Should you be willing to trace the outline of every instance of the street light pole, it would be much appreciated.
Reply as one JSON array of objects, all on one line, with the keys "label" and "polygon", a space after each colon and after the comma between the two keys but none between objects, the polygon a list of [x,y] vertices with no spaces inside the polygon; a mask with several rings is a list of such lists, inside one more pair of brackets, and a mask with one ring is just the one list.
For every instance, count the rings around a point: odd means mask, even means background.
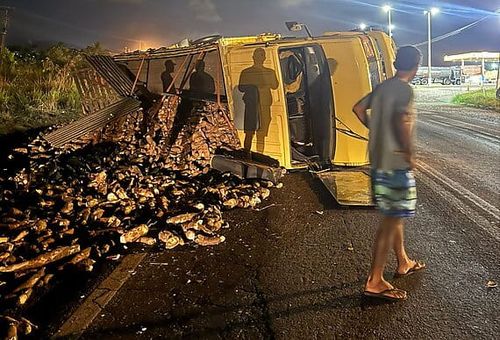
[{"label": "street light pole", "polygon": [[392,16],[391,12],[392,14],[391,8],[388,12],[388,27],[389,37],[392,38]]},{"label": "street light pole", "polygon": [[390,38],[392,38],[392,8],[389,4],[383,6],[383,10],[388,14],[388,33]]},{"label": "street light pole", "polygon": [[432,15],[439,13],[439,9],[434,7],[429,10],[423,13],[427,15],[428,37],[428,86],[431,86],[432,82],[432,45],[431,47],[432,42],[431,25],[431,19]]},{"label": "street light pole", "polygon": [[432,54],[431,47],[432,49],[431,42],[431,11],[427,11],[427,15],[428,33],[428,86],[431,86],[432,82],[432,65],[431,67],[432,61]]}]

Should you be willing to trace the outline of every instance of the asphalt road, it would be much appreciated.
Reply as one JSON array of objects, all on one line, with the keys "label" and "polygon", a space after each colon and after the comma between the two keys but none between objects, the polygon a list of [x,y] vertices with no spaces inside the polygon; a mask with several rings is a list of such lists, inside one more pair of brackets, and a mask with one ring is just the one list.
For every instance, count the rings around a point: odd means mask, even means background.
[{"label": "asphalt road", "polygon": [[[361,294],[370,259],[370,251],[378,217],[374,209],[350,209],[337,206],[324,188],[307,173],[292,173],[285,177],[283,189],[273,191],[271,200],[263,204],[261,211],[235,210],[225,214],[232,227],[225,232],[226,242],[216,247],[188,247],[162,253],[144,253],[137,267],[128,270],[130,276],[121,282],[82,335],[83,339],[193,338],[214,339],[329,339],[340,338],[395,339],[495,339],[500,333],[500,288],[486,288],[488,280],[500,282],[500,173],[500,117],[497,113],[456,107],[446,103],[448,94],[444,88],[441,96],[434,90],[419,89],[417,95],[419,113],[418,132],[419,166],[417,176],[419,199],[417,216],[407,222],[407,244],[410,255],[427,262],[428,268],[423,272],[392,281],[399,287],[409,291],[409,300],[398,303],[383,303],[364,298]],[[392,256],[386,271],[391,282],[395,264]]]}]

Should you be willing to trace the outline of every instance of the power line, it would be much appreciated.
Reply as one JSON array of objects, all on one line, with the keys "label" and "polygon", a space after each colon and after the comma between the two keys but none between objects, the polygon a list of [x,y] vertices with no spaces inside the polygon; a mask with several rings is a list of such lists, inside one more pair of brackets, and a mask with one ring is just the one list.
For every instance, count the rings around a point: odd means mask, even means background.
[{"label": "power line", "polygon": [[[432,43],[438,42],[440,41],[459,34],[466,30],[471,28],[486,20],[494,15],[493,13],[482,18],[455,30],[449,32],[440,36],[436,37],[431,40]],[[418,47],[422,46],[428,43],[428,40],[421,42],[413,45],[413,46]]]}]

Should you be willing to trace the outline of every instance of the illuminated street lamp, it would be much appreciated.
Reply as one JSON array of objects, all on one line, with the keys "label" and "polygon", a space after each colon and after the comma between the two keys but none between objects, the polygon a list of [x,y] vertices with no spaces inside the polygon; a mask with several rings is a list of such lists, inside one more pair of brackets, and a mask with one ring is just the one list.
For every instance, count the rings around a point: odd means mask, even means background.
[{"label": "illuminated street lamp", "polygon": [[428,31],[428,85],[429,87],[432,83],[432,75],[431,73],[432,69],[432,54],[431,45],[432,41],[431,26],[431,18],[432,16],[437,14],[440,12],[439,8],[434,7],[429,10],[424,11],[424,14],[427,15]]},{"label": "illuminated street lamp", "polygon": [[367,29],[367,25],[363,23],[362,22],[359,26],[359,28],[361,31],[365,31]]},{"label": "illuminated street lamp", "polygon": [[388,33],[390,38],[392,38],[392,26],[393,28],[392,21],[392,12],[393,8],[389,5],[387,4],[382,7],[383,11],[387,13],[388,17]]}]

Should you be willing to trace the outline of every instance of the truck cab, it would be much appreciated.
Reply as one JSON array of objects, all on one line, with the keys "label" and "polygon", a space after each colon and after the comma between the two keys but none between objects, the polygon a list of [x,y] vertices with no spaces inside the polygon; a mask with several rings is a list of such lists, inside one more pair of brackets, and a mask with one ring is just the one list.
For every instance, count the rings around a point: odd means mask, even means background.
[{"label": "truck cab", "polygon": [[[394,55],[390,39],[381,35],[346,34],[334,34],[311,38],[282,38],[276,35],[218,38],[211,42],[191,47],[151,51],[145,56],[138,53],[119,55],[114,58],[139,78],[151,92],[158,93],[165,91],[165,79],[172,80],[175,91],[187,100],[194,98],[215,101],[216,94],[227,105],[242,145],[246,150],[259,153],[276,160],[280,166],[289,169],[337,169],[318,176],[338,198],[341,191],[347,198],[343,202],[371,202],[369,191],[369,177],[366,171],[352,171],[348,168],[368,165],[368,132],[352,111],[353,105],[382,81],[393,74],[392,64]],[[207,79],[205,87],[196,86],[189,81],[196,72],[203,72],[203,79]],[[179,73],[184,75],[173,80],[172,75]],[[348,198],[359,197],[353,201]],[[141,63],[147,65],[141,69]]]}]

